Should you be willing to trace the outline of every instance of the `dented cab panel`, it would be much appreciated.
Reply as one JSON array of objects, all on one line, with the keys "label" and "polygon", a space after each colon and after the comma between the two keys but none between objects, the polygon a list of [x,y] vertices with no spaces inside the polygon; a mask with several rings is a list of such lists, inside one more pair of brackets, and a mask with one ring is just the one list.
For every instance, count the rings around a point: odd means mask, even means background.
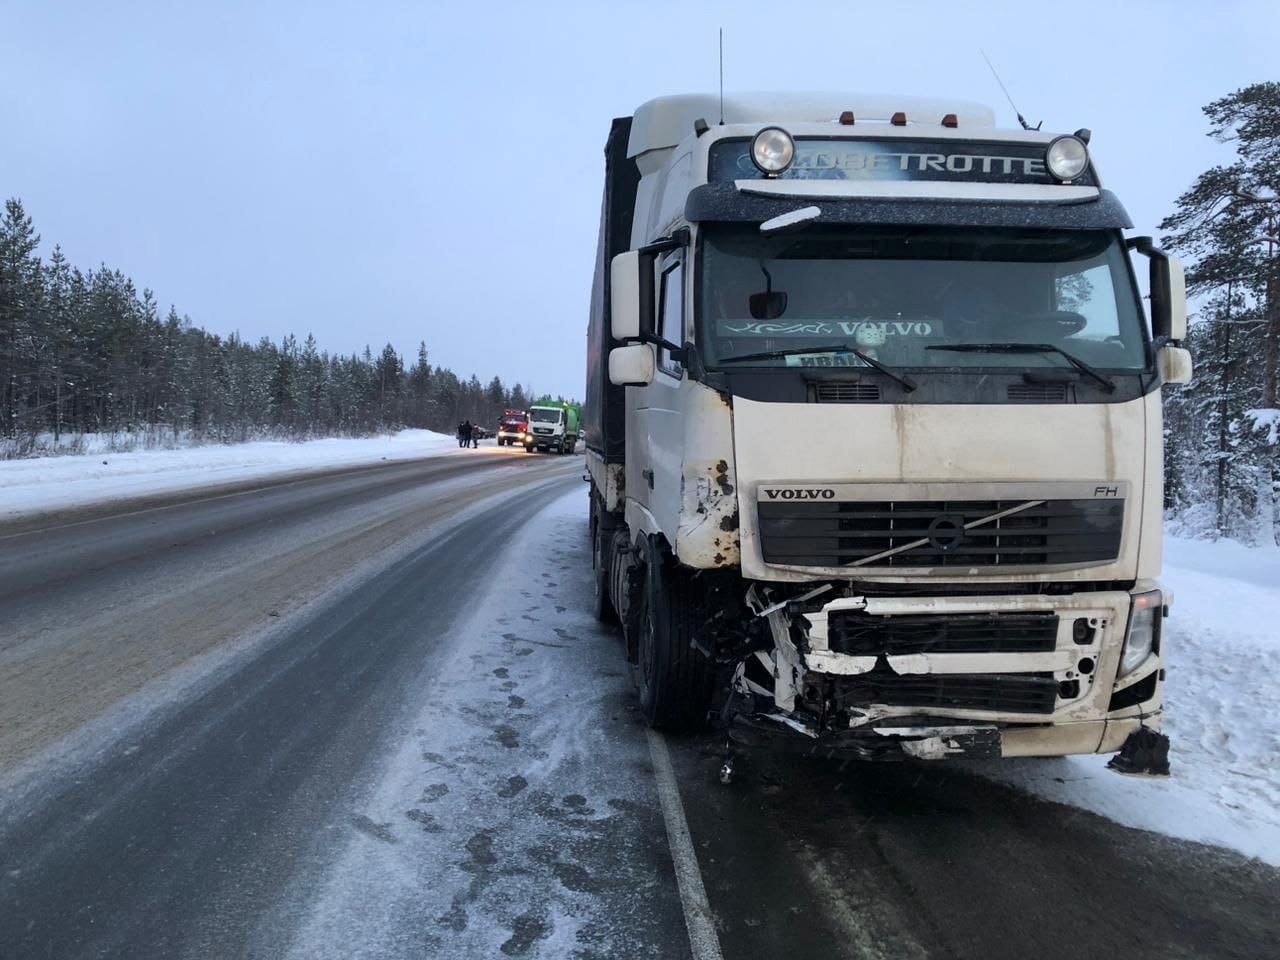
[{"label": "dented cab panel", "polygon": [[739,499],[734,465],[732,408],[726,396],[701,384],[689,381],[685,395],[687,414],[684,420],[683,448],[685,452],[681,475],[679,518],[675,536],[674,553],[681,563],[696,569],[728,569],[739,565]]}]

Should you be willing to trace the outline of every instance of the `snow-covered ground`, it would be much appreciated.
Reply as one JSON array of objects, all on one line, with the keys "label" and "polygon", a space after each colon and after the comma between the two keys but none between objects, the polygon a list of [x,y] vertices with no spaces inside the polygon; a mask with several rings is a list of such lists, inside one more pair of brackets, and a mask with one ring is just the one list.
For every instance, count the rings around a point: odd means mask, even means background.
[{"label": "snow-covered ground", "polygon": [[409,459],[457,450],[455,437],[425,430],[406,430],[390,435],[367,438],[336,438],[301,442],[257,441],[240,444],[200,446],[165,450],[147,449],[124,453],[101,453],[0,461],[0,522],[27,515],[49,512],[87,504],[155,495],[321,469]]},{"label": "snow-covered ground", "polygon": [[1280,866],[1280,642],[1280,549],[1248,548],[1231,541],[1209,542],[1170,538],[1166,542],[1164,582],[1176,595],[1163,642],[1168,670],[1165,690],[1164,729],[1171,737],[1171,779],[1128,778],[1105,769],[1106,756],[982,764],[980,772],[1043,797],[1091,810],[1125,825],[1232,848]]},{"label": "snow-covered ground", "polygon": [[655,956],[652,945],[675,937],[672,955],[679,954],[685,931],[670,931],[657,905],[670,895],[666,875],[651,862],[654,832],[662,831],[644,738],[630,713],[635,699],[616,633],[598,624],[583,601],[591,593],[585,495],[576,490],[532,515],[474,602],[475,614],[437,641],[448,653],[418,680],[417,705],[402,718],[402,744],[383,760],[368,798],[345,825],[346,845],[318,891],[308,888],[301,910],[288,896],[288,922],[300,925],[288,956],[316,960],[321,958]]}]

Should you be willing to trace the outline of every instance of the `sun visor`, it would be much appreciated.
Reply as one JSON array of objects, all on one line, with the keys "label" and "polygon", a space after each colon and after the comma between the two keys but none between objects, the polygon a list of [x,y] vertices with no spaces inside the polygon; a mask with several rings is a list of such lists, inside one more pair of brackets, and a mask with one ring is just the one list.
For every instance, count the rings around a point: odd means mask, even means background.
[{"label": "sun visor", "polygon": [[742,189],[733,182],[713,182],[691,190],[684,212],[689,222],[764,222],[804,206],[815,205],[823,211],[813,222],[819,224],[858,224],[964,226],[1091,230],[1130,229],[1133,225],[1125,209],[1110,191],[1100,189],[1095,197],[1065,197],[1061,200],[1024,200],[960,199],[939,196],[919,197],[859,197],[769,195]]}]

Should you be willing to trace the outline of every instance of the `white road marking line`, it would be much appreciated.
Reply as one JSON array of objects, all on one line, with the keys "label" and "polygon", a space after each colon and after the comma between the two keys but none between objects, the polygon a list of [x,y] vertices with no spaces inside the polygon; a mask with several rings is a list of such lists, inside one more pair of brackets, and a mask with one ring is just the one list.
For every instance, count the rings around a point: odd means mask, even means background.
[{"label": "white road marking line", "polygon": [[668,751],[664,738],[653,730],[647,730],[647,734],[657,787],[691,947],[693,960],[724,960],[688,825]]}]

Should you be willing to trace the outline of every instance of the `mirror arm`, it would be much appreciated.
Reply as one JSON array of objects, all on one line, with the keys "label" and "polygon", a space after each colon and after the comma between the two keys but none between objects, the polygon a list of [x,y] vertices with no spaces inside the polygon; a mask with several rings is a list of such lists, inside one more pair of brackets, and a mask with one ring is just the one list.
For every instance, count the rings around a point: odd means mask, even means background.
[{"label": "mirror arm", "polygon": [[675,230],[669,235],[637,248],[639,253],[643,255],[650,255],[686,247],[690,244],[691,234],[689,228],[683,227]]},{"label": "mirror arm", "polygon": [[651,344],[669,352],[673,360],[684,365],[687,350],[655,334],[641,334],[640,342]]},{"label": "mirror arm", "polygon": [[700,381],[705,377],[706,371],[699,352],[695,344],[691,341],[686,341],[682,350],[681,362],[688,372],[691,379]]}]

